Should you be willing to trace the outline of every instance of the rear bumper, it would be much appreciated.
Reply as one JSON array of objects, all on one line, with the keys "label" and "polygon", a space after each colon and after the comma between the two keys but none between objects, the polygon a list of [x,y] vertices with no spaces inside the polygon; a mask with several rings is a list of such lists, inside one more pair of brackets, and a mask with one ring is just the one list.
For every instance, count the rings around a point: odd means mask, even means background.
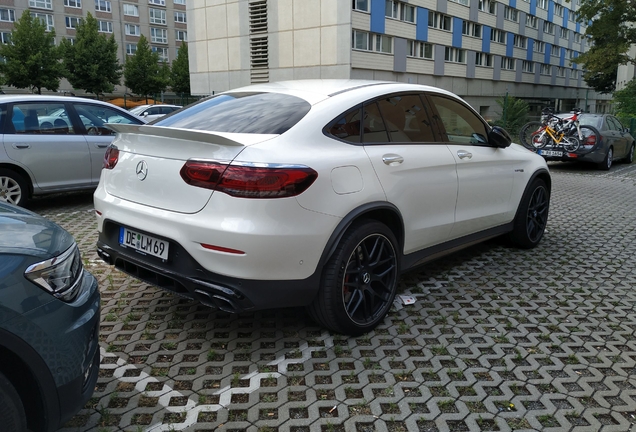
[{"label": "rear bumper", "polygon": [[175,248],[173,258],[166,262],[125,249],[117,243],[117,226],[107,220],[97,242],[97,254],[106,262],[121,271],[143,281],[185,298],[196,300],[209,307],[232,313],[284,307],[306,306],[311,303],[319,287],[320,275],[317,271],[308,278],[301,280],[261,280],[243,279],[216,274],[205,269],[177,243],[169,240],[171,248]]}]

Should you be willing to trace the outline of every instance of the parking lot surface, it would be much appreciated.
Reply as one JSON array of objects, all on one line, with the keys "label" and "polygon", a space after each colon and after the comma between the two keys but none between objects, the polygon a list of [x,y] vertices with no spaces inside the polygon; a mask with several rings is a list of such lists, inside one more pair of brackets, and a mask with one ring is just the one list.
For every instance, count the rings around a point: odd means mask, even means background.
[{"label": "parking lot surface", "polygon": [[405,306],[396,304],[382,325],[364,337],[350,338],[328,332],[311,322],[302,309],[280,309],[236,316],[214,311],[195,302],[176,297],[118,272],[102,263],[95,252],[96,228],[90,193],[36,198],[30,208],[60,224],[74,235],[81,248],[85,266],[98,278],[102,295],[101,341],[102,355],[100,375],[94,397],[61,431],[180,431],[319,432],[533,430],[572,431],[627,431],[636,427],[636,215],[636,165],[616,164],[610,172],[593,171],[586,166],[552,163],[553,189],[550,217],[544,241],[534,250],[513,250],[497,239],[439,260],[401,278],[400,293],[415,296],[416,303]]}]

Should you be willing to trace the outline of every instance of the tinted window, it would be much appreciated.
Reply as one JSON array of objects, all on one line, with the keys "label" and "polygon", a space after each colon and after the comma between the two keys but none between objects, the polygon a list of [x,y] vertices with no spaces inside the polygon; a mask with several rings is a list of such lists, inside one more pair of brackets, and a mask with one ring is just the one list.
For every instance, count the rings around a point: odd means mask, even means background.
[{"label": "tinted window", "polygon": [[579,121],[580,125],[585,125],[594,127],[598,129],[602,129],[601,128],[602,117],[589,115],[583,115],[579,117]]},{"label": "tinted window", "polygon": [[309,103],[299,98],[289,95],[274,93],[231,93],[211,97],[193,105],[169,117],[159,119],[151,124],[162,126],[197,130],[235,133],[274,134],[282,134],[291,128],[307,114],[311,107]]},{"label": "tinted window", "polygon": [[363,124],[364,125],[363,138],[363,143],[385,143],[389,141],[385,125],[376,102],[372,102],[364,105],[363,110],[364,115]]},{"label": "tinted window", "polygon": [[396,95],[384,99],[378,100],[380,111],[388,129],[391,142],[434,142],[434,137],[430,122],[422,101],[418,95]]},{"label": "tinted window", "polygon": [[336,120],[328,127],[327,132],[333,136],[349,142],[359,143],[361,135],[361,109],[360,108],[345,114]]},{"label": "tinted window", "polygon": [[487,135],[487,130],[485,125],[477,115],[467,107],[455,100],[439,96],[431,95],[430,98],[438,112],[439,116],[438,118],[444,127],[447,140],[450,142],[466,144],[477,144],[483,141]]},{"label": "tinted window", "polygon": [[72,124],[65,106],[63,103],[26,103],[22,104],[14,104],[12,110],[11,121],[7,128],[7,133],[28,134],[73,134],[74,132]]},{"label": "tinted window", "polygon": [[607,121],[610,126],[610,129],[613,130],[622,131],[622,126],[618,120],[616,118],[607,116]]},{"label": "tinted window", "polygon": [[104,125],[107,123],[141,124],[141,121],[119,111],[105,106],[80,103],[75,103],[74,106],[89,135],[113,135],[116,133]]}]

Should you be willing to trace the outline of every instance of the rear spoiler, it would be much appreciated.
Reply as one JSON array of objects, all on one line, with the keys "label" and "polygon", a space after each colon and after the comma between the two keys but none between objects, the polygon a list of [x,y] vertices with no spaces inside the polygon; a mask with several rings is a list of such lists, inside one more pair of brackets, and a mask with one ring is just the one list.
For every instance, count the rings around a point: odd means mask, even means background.
[{"label": "rear spoiler", "polygon": [[[251,143],[242,143],[231,139],[223,135],[216,133],[186,129],[163,127],[159,126],[139,125],[115,123],[108,123],[104,125],[118,133],[125,133],[164,137],[215,144],[226,146],[244,146]],[[263,135],[254,135],[255,141],[262,141]]]}]

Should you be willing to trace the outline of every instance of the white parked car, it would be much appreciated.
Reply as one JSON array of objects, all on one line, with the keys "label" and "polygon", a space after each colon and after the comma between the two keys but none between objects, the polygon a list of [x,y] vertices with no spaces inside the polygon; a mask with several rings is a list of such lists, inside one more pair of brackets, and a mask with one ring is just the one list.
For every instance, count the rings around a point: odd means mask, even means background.
[{"label": "white parked car", "polygon": [[171,113],[183,107],[177,105],[159,104],[155,105],[141,105],[130,109],[131,113],[138,116],[142,118],[147,122],[152,121]]},{"label": "white parked car", "polygon": [[519,247],[532,248],[540,242],[547,222],[551,182],[547,165],[541,157],[512,142],[505,130],[490,127],[463,99],[438,88],[394,82],[335,80],[308,80],[255,85],[212,96],[150,126],[113,125],[120,132],[108,151],[101,179],[94,196],[99,231],[98,252],[105,261],[142,280],[213,307],[233,312],[290,306],[306,306],[313,319],[332,330],[354,336],[368,331],[382,321],[395,297],[400,273],[476,242],[504,234]]}]

